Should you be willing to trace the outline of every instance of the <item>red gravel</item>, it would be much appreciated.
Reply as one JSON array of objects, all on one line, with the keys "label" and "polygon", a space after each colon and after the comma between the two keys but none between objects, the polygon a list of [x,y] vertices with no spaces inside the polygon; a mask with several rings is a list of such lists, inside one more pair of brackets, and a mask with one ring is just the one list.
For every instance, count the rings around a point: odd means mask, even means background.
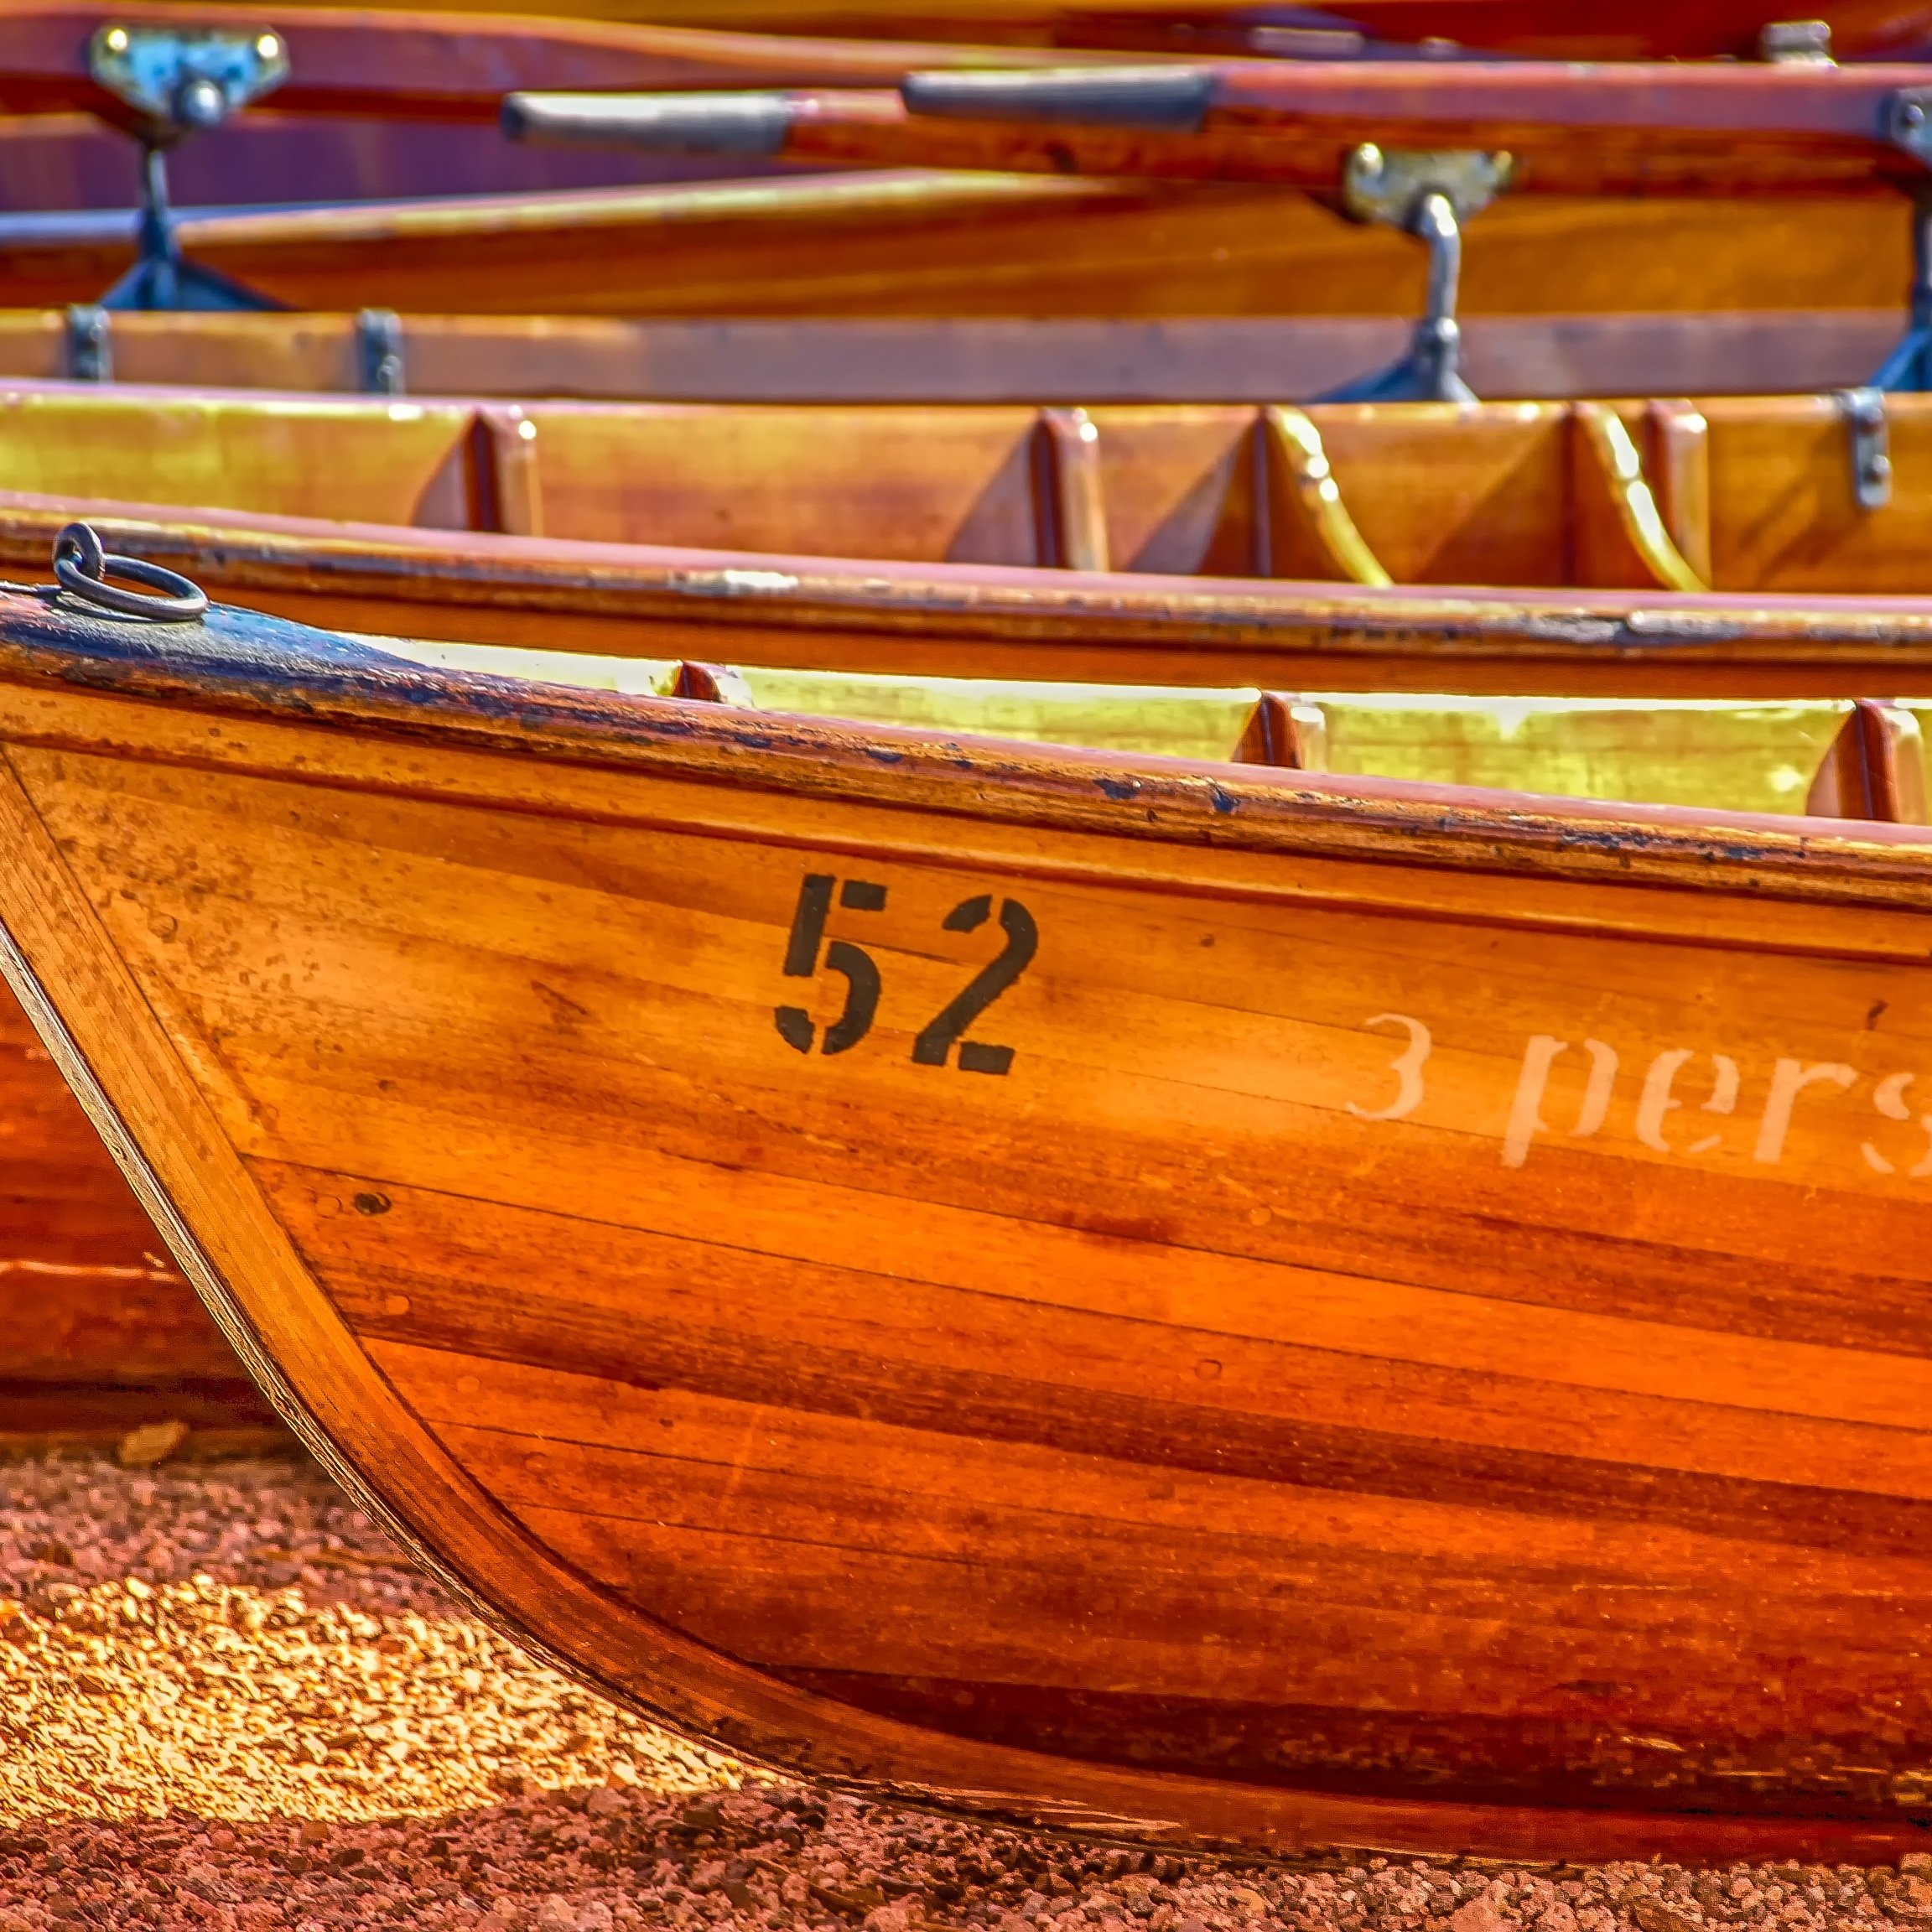
[{"label": "red gravel", "polygon": [[948,1821],[794,1785],[749,1781],[732,1762],[683,1743],[575,1688],[455,1609],[309,1465],[288,1462],[127,1471],[109,1462],[20,1463],[0,1468],[0,1932],[93,1925],[262,1932],[390,1924],[491,1932],[607,1932],[635,1926],[888,1932],[981,1925],[1000,1932],[1260,1932],[1273,1926],[1382,1932],[1441,1924],[1448,1932],[1685,1932],[1932,1924],[1932,1857],[1893,1868],[1602,1867],[1540,1872],[1405,1862],[1296,1870],[1147,1853]]}]

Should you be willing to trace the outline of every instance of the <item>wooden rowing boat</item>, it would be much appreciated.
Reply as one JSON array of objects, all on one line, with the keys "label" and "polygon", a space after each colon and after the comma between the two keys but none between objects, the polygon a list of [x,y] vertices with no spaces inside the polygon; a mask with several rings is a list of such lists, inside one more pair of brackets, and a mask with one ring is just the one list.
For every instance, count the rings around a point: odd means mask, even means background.
[{"label": "wooden rowing boat", "polygon": [[8,976],[212,1308],[317,1451],[453,1583],[599,1686],[741,1753],[872,1789],[1156,1838],[1552,1855],[1881,1858],[1920,1841],[1932,1721],[1914,1646],[1929,1607],[1919,1102],[1932,839],[1925,829],[1570,802],[813,723],[699,701],[585,695],[422,667],[237,612],[148,624],[9,592],[0,602],[0,909]]},{"label": "wooden rowing boat", "polygon": [[[1893,397],[1868,423],[1834,397],[1452,405],[1147,405],[1111,408],[610,404],[210,393],[75,384],[18,385],[0,391],[0,448],[13,488],[43,494],[150,498],[203,508],[602,542],[925,563],[1389,584],[1911,594],[1926,589],[1924,522],[1932,511],[1932,400]],[[1883,475],[1867,479],[1857,468],[1861,438],[1886,455]]]},{"label": "wooden rowing boat", "polygon": [[[112,520],[121,547],[185,567],[225,595],[341,629],[776,665],[1099,679],[1557,693],[1858,695],[1924,675],[1927,521],[1932,515],[1932,401],[1814,397],[1614,403],[935,408],[532,403],[219,394],[55,383],[0,392],[0,449],[17,491],[0,517],[0,551],[31,562],[78,500]],[[137,507],[135,490],[193,508]]]}]

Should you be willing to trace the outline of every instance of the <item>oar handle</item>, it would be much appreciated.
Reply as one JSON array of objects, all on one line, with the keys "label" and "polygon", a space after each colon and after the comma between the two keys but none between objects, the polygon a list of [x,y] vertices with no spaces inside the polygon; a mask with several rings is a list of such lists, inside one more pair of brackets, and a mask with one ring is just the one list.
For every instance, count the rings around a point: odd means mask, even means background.
[{"label": "oar handle", "polygon": [[903,80],[900,91],[906,108],[914,114],[953,118],[1190,132],[1201,129],[1215,92],[1216,75],[1210,69],[1166,66],[1051,69],[1022,72],[992,70],[919,71]]},{"label": "oar handle", "polygon": [[788,96],[776,92],[730,92],[651,95],[527,92],[510,94],[503,101],[501,119],[504,131],[512,139],[619,147],[663,153],[771,156],[782,151],[793,116]]}]

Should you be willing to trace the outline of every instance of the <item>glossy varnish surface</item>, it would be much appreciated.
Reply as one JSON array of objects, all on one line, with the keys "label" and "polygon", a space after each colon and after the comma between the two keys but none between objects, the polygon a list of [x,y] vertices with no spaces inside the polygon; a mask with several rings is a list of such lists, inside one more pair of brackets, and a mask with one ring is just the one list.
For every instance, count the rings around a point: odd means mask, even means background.
[{"label": "glossy varnish surface", "polygon": [[[1296,191],[1270,187],[1154,185],[1026,174],[950,174],[905,169],[830,177],[495,195],[184,216],[178,230],[190,253],[291,309],[522,314],[539,288],[546,311],[558,314],[699,317],[1415,315],[1424,299],[1424,252],[1399,231],[1353,226]],[[1898,307],[1910,277],[1909,208],[1902,201],[1783,196],[1703,201],[1506,196],[1469,226],[1462,287],[1463,312],[1496,314]],[[132,240],[95,232],[12,234],[0,247],[0,296],[11,306],[95,302],[132,260]]]},{"label": "glossy varnish surface", "polygon": [[0,906],[13,970],[228,1321],[361,1480],[470,1587],[600,1680],[755,1753],[856,1779],[1185,1834],[1502,1850],[1880,1851],[1915,1840],[1932,1732],[1915,1647],[1931,1597],[1922,1298],[1926,834],[1579,807],[823,729],[714,707],[577,699],[447,682],[222,620],[138,662],[123,633],[6,604]]}]

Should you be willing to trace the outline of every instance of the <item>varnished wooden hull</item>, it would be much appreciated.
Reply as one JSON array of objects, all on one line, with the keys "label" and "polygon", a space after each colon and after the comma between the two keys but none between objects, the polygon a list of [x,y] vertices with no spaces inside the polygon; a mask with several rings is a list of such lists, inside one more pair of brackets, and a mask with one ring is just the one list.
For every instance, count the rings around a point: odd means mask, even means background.
[{"label": "varnished wooden hull", "polygon": [[12,596],[0,608],[0,900],[12,980],[258,1374],[304,1410],[312,1441],[454,1578],[586,1676],[738,1750],[873,1787],[1167,1836],[1544,1854],[1879,1857],[1919,1841],[1932,1715],[1915,1652],[1929,1604],[1919,1073],[1927,1048],[1928,834],[1721,818],[1029,750],[441,678],[223,615],[132,657],[126,631]]},{"label": "varnished wooden hull", "polygon": [[[1294,191],[1247,188],[1169,189],[1028,175],[945,175],[909,171],[747,184],[606,190],[184,217],[180,237],[192,256],[291,309],[513,314],[527,312],[534,288],[555,314],[719,318],[802,316],[963,317],[1413,316],[1424,299],[1425,255],[1405,235],[1355,226]],[[1903,200],[1629,201],[1505,197],[1469,226],[1462,283],[1463,312],[1491,315],[1902,308],[1910,273],[1909,211]],[[78,227],[68,234],[0,236],[0,304],[55,307],[96,299],[132,260],[131,242]]]}]

